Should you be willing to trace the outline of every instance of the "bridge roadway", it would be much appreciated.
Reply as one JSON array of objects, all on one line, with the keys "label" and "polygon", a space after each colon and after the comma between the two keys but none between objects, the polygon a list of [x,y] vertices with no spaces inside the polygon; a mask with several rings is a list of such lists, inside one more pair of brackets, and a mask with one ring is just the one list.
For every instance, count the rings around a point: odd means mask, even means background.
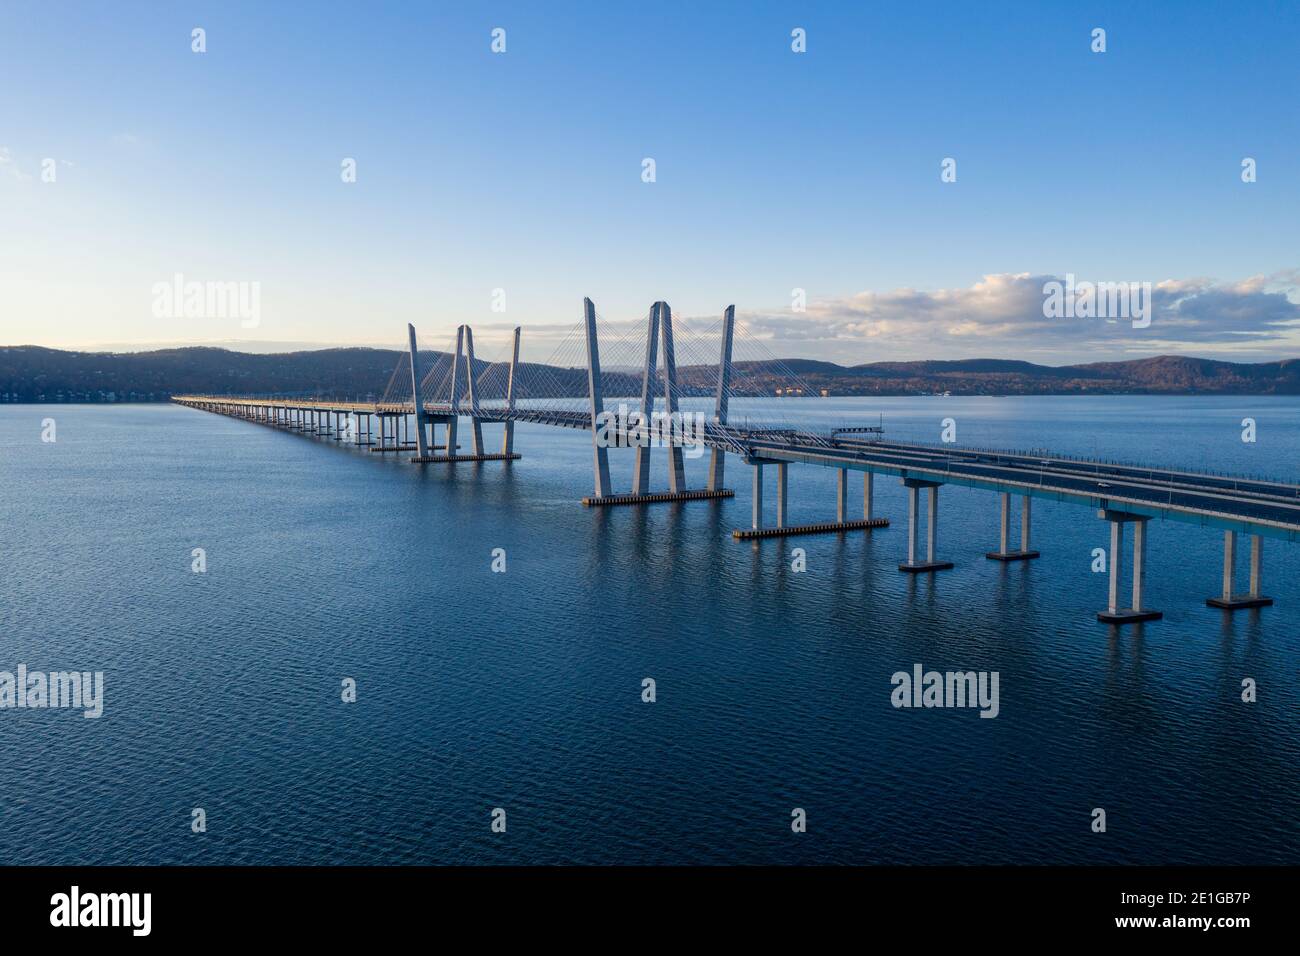
[{"label": "bridge roadway", "polygon": [[[834,437],[799,430],[750,428],[707,422],[704,431],[704,445],[743,456],[750,464],[806,463],[819,466],[898,476],[905,481],[956,485],[1073,503],[1110,511],[1176,520],[1253,535],[1300,541],[1300,485],[1238,477],[1074,459],[1046,453],[1040,455],[992,450],[977,450],[855,437]],[[410,417],[414,411],[411,403],[393,403],[188,396],[178,396],[173,400],[184,405],[219,405]],[[475,417],[484,422],[510,421],[591,430],[591,413],[585,410],[531,409],[520,405],[508,412],[504,407],[481,404]],[[443,421],[452,415],[449,405],[424,404],[426,418]],[[462,403],[459,414],[467,417],[471,410]],[[627,438],[626,430],[614,429],[619,438]]]}]

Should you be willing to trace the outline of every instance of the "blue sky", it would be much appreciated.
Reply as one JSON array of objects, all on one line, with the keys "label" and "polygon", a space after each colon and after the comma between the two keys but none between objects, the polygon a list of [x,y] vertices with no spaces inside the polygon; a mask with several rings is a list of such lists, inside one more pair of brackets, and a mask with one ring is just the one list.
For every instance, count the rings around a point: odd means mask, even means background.
[{"label": "blue sky", "polygon": [[[1179,352],[1254,360],[1300,356],[1300,69],[1300,4],[1025,4],[304,4],[6,3],[0,8],[0,344],[136,347],[152,343],[231,342],[253,350],[291,343],[399,345],[408,320],[435,346],[466,321],[487,344],[520,323],[530,358],[546,358],[547,328],[572,326],[587,295],[607,317],[632,319],[663,298],[682,316],[713,316],[730,302],[775,353],[842,361],[999,356],[1057,363]],[[1071,273],[1084,280],[1159,282],[1151,327],[1043,317],[1042,282]],[[156,316],[154,286],[180,273],[186,281],[259,283],[260,319]],[[957,159],[957,182],[940,182],[940,162]],[[1258,181],[1241,182],[1242,158],[1256,159]],[[807,30],[807,53],[791,52],[793,28]],[[206,30],[207,53],[191,52],[192,28]],[[341,182],[343,158],[356,158],[357,182]],[[1090,51],[1093,28],[1106,29],[1106,53]],[[491,32],[506,29],[506,53],[491,53]],[[794,288],[807,290],[807,312],[791,311]],[[643,158],[655,159],[656,182],[642,182]],[[42,160],[54,158],[56,182],[42,181]],[[493,311],[493,289],[505,289],[505,313]]]}]

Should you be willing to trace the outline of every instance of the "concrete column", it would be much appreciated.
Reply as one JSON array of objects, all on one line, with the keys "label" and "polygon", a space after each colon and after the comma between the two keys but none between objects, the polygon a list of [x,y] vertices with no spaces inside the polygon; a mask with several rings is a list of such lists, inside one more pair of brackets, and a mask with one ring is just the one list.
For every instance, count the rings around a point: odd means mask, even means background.
[{"label": "concrete column", "polygon": [[594,463],[595,495],[600,498],[611,494],[607,449],[597,441],[599,417],[603,411],[603,405],[596,321],[594,305],[589,298],[584,298],[584,313],[588,367],[588,374]]},{"label": "concrete column", "polygon": [[1110,536],[1108,609],[1110,614],[1117,614],[1120,606],[1119,584],[1122,562],[1123,534],[1123,521],[1111,520]]},{"label": "concrete column", "polygon": [[463,360],[464,325],[458,327],[455,349],[451,371],[451,381],[450,404],[448,419],[446,426],[447,454],[453,457],[456,453],[460,395],[460,366]]},{"label": "concrete column", "polygon": [[938,519],[938,486],[934,485],[928,488],[929,502],[927,528],[927,562],[932,563],[936,562],[935,553]]},{"label": "concrete column", "polygon": [[788,464],[783,461],[777,463],[777,528],[784,528],[787,523],[787,516]]},{"label": "concrete column", "polygon": [[986,557],[1003,562],[1012,562],[1037,558],[1039,553],[1030,549],[1031,498],[1027,495],[1022,496],[1022,506],[1020,526],[1020,542],[1019,549],[1014,551],[1010,550],[1011,520],[1011,494],[1007,492],[1000,492],[999,547],[997,551],[987,553]]},{"label": "concrete column", "polygon": [[[1104,622],[1119,624],[1161,619],[1162,613],[1144,607],[1145,557],[1148,516],[1102,508],[1097,515],[1111,523],[1110,545],[1110,574],[1107,611],[1098,612],[1098,618]],[[1124,524],[1134,524],[1132,587],[1131,607],[1123,608],[1119,592],[1123,568]]]},{"label": "concrete column", "polygon": [[408,338],[414,414],[417,425],[417,457],[423,458],[428,457],[429,451],[423,427],[424,415],[422,397],[420,392],[422,379],[420,372],[416,332],[412,323],[408,325]]},{"label": "concrete column", "polygon": [[1237,531],[1229,530],[1224,532],[1224,557],[1222,595],[1206,599],[1207,606],[1228,610],[1266,607],[1273,605],[1273,599],[1261,595],[1262,575],[1262,536],[1251,533],[1250,550],[1249,592],[1245,594],[1234,594],[1234,585]]},{"label": "concrete column", "polygon": [[1000,502],[1000,529],[999,540],[1001,553],[1005,554],[1008,552],[1009,542],[1010,500],[1010,493],[1003,492],[999,494]]},{"label": "concrete column", "polygon": [[837,522],[844,523],[847,519],[847,489],[848,469],[840,468],[837,475]]},{"label": "concrete column", "polygon": [[[715,399],[714,422],[721,425],[727,424],[730,374],[734,333],[735,306],[730,304],[724,312],[719,365],[719,374]],[[711,451],[708,482],[708,489],[715,491],[722,490],[724,483],[725,452],[720,448],[715,446]]]},{"label": "concrete column", "polygon": [[1132,593],[1132,611],[1137,612],[1142,612],[1145,566],[1146,521],[1136,521],[1134,530]]},{"label": "concrete column", "polygon": [[[659,331],[659,303],[654,303],[649,313],[641,395],[640,410],[648,430],[655,402],[654,393],[654,382],[657,365],[657,355]],[[635,466],[633,488],[633,494],[647,494],[649,490],[651,448],[647,445],[637,447],[635,453]]]},{"label": "concrete column", "polygon": [[469,401],[470,409],[472,436],[472,451],[475,456],[483,456],[484,450],[481,421],[479,417],[479,409],[475,393],[474,370],[475,363],[472,332],[472,328],[466,324],[465,329],[467,396]]},{"label": "concrete column", "polygon": [[1231,601],[1234,590],[1234,577],[1236,554],[1236,532],[1228,529],[1224,534],[1223,583],[1222,597],[1224,601]]},{"label": "concrete column", "polygon": [[873,509],[874,473],[869,471],[864,473],[864,478],[863,517],[867,520],[873,519]]},{"label": "concrete column", "polygon": [[1252,535],[1251,540],[1249,597],[1253,599],[1259,599],[1261,595],[1262,573],[1262,535]]},{"label": "concrete column", "polygon": [[754,462],[753,467],[752,519],[752,528],[759,531],[763,526],[763,467],[762,463]]},{"label": "concrete column", "polygon": [[919,488],[913,485],[908,487],[908,545],[907,562],[910,566],[916,563],[916,550],[918,534],[918,502]]},{"label": "concrete column", "polygon": [[[662,301],[658,303],[660,315],[660,328],[664,370],[665,410],[668,414],[670,423],[676,416],[676,372],[672,325],[671,310],[667,303]],[[669,464],[669,489],[673,493],[686,491],[684,472],[683,450],[680,444],[670,443],[668,448]]]},{"label": "concrete column", "polygon": [[514,424],[513,415],[515,411],[515,379],[519,356],[521,329],[516,327],[513,334],[513,347],[508,376],[506,403],[506,412],[507,416],[504,427],[502,454],[509,455],[513,453],[513,446]]}]

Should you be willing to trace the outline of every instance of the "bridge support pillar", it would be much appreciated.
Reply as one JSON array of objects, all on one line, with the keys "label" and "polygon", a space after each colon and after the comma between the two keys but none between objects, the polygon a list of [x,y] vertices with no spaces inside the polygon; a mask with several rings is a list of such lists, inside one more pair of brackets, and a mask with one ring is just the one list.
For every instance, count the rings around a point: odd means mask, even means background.
[{"label": "bridge support pillar", "polygon": [[514,421],[513,416],[515,409],[515,381],[520,348],[521,328],[515,327],[513,335],[513,349],[508,374],[506,402],[506,416],[501,453],[507,457],[513,454]]},{"label": "bridge support pillar", "polygon": [[[654,392],[654,383],[657,366],[657,354],[660,316],[659,303],[654,303],[649,314],[641,396],[640,413],[648,435],[652,418],[655,401]],[[647,437],[647,443],[636,446],[634,469],[633,494],[641,495],[649,493],[651,448]]]},{"label": "bridge support pillar", "polygon": [[1224,533],[1223,587],[1221,597],[1208,598],[1206,602],[1208,606],[1228,610],[1234,610],[1270,606],[1275,602],[1271,599],[1260,594],[1262,572],[1262,537],[1258,535],[1251,535],[1250,572],[1249,592],[1245,594],[1234,594],[1234,583],[1236,558],[1237,532],[1229,530]]},{"label": "bridge support pillar", "polygon": [[788,490],[788,464],[783,461],[777,463],[777,528],[783,528],[787,526],[788,506],[787,494]]},{"label": "bridge support pillar", "polygon": [[[905,479],[901,481],[907,490],[907,562],[898,566],[898,570],[916,574],[928,571],[944,571],[953,566],[953,562],[935,559],[935,546],[939,533],[939,481],[928,481],[921,479]],[[926,489],[928,501],[928,513],[926,521],[926,559],[917,562],[917,538],[920,524],[919,501],[921,488]]]},{"label": "bridge support pillar", "polygon": [[[838,469],[837,483],[837,515],[835,521],[793,525],[789,522],[788,501],[788,462],[775,459],[745,458],[746,462],[754,467],[753,512],[752,526],[748,529],[733,529],[732,536],[736,539],[746,540],[821,534],[842,534],[849,531],[868,530],[889,525],[885,519],[870,519],[870,497],[865,503],[867,518],[863,520],[849,519],[847,515],[848,469]],[[764,464],[775,465],[777,472],[777,514],[775,526],[764,528],[762,517],[763,502],[762,469]],[[724,490],[718,494],[730,494]]]},{"label": "bridge support pillar", "polygon": [[482,428],[475,388],[475,361],[472,330],[468,325],[463,328],[465,333],[467,396],[470,407],[470,418],[472,442],[472,455],[477,456],[484,456],[484,450]]},{"label": "bridge support pillar", "polygon": [[667,420],[670,424],[670,439],[667,451],[669,463],[669,491],[676,494],[686,491],[684,471],[683,450],[681,444],[671,441],[671,423],[677,419],[677,376],[671,310],[667,303],[661,301],[655,305],[659,310],[660,321],[661,347],[664,369],[665,410],[668,416]]},{"label": "bridge support pillar", "polygon": [[874,473],[869,471],[864,473],[863,479],[864,483],[863,494],[863,515],[864,519],[869,521],[873,519],[874,477]]},{"label": "bridge support pillar", "polygon": [[1022,502],[1020,536],[1020,548],[1014,551],[1009,549],[1010,515],[1010,493],[1004,492],[1000,494],[1000,542],[998,551],[987,553],[986,558],[1003,562],[1011,562],[1039,558],[1039,552],[1030,548],[1031,497],[1027,495],[1022,496]]},{"label": "bridge support pillar", "polygon": [[422,398],[420,390],[422,379],[418,364],[418,349],[416,331],[413,325],[408,323],[408,340],[413,409],[416,428],[417,458],[427,458],[429,453],[428,445],[425,434]]},{"label": "bridge support pillar", "polygon": [[[1096,614],[1099,620],[1107,623],[1122,624],[1162,619],[1162,612],[1151,610],[1143,607],[1145,575],[1146,525],[1149,520],[1148,516],[1116,511],[1104,508],[1098,511],[1098,517],[1111,522],[1110,535],[1108,603],[1106,610]],[[1124,527],[1127,523],[1134,525],[1132,588],[1132,602],[1129,608],[1122,608],[1120,595],[1123,564]]]},{"label": "bridge support pillar", "polygon": [[[612,494],[608,460],[608,450],[599,440],[599,418],[603,411],[603,398],[598,345],[595,306],[589,298],[584,298],[584,317],[586,341],[593,450],[595,497],[606,497]],[[453,435],[448,435],[448,447],[454,447]]]},{"label": "bridge support pillar", "polygon": [[445,436],[448,455],[454,455],[458,446],[457,435],[459,412],[460,387],[459,378],[459,365],[462,357],[463,347],[464,326],[458,327],[456,344],[451,373],[451,393],[449,406],[449,414],[445,427]]},{"label": "bridge support pillar", "polygon": [[[715,399],[714,422],[720,425],[727,425],[731,366],[734,334],[735,307],[731,304],[724,312],[720,351],[719,374]],[[708,480],[708,488],[712,491],[721,491],[724,485],[725,453],[722,448],[715,446],[711,450]]]},{"label": "bridge support pillar", "polygon": [[[922,573],[950,569],[955,566],[952,562],[937,560],[935,556],[938,521],[938,491],[941,483],[919,479],[904,478],[903,483],[908,493],[908,555],[907,562],[899,565],[900,570],[909,573]],[[927,555],[924,561],[917,561],[917,552],[919,516],[919,491],[924,488],[927,492],[928,502],[927,534],[926,539]]]}]

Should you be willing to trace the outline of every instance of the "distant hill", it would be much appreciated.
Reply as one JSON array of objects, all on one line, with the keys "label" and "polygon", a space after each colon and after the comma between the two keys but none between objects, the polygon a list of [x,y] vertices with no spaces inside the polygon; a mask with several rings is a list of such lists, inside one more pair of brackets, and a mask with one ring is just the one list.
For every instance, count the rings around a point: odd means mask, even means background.
[{"label": "distant hill", "polygon": [[[833,395],[898,395],[943,392],[970,395],[1074,394],[1300,394],[1300,359],[1251,364],[1171,356],[1161,356],[1147,359],[1055,367],[1014,360],[980,359],[945,361],[882,362],[846,367],[830,363],[799,360],[762,363],[736,363],[748,376],[770,385],[770,393],[789,383],[782,367],[788,367],[816,391],[824,389]],[[679,370],[679,377],[694,389],[707,389],[708,382],[716,376],[716,366]]]},{"label": "distant hill", "polygon": [[[392,349],[342,348],[274,354],[253,354],[206,347],[178,348],[136,353],[72,352],[32,346],[0,347],[0,402],[70,402],[163,401],[179,393],[274,395],[289,397],[349,397],[363,400],[379,398],[403,354]],[[900,395],[939,392],[987,395],[1064,394],[1300,394],[1300,359],[1250,364],[1171,356],[1055,367],[1014,360],[978,359],[951,361],[883,362],[851,366],[804,359],[736,363],[736,379],[755,394],[773,394],[794,384],[835,395]],[[522,362],[518,378],[525,393],[546,382],[549,394],[586,395],[586,372]],[[680,367],[679,383],[690,394],[711,395],[716,377],[716,366]],[[611,398],[639,393],[639,375],[627,369],[605,374],[605,394]],[[441,353],[422,353],[422,363],[431,368]]]}]

